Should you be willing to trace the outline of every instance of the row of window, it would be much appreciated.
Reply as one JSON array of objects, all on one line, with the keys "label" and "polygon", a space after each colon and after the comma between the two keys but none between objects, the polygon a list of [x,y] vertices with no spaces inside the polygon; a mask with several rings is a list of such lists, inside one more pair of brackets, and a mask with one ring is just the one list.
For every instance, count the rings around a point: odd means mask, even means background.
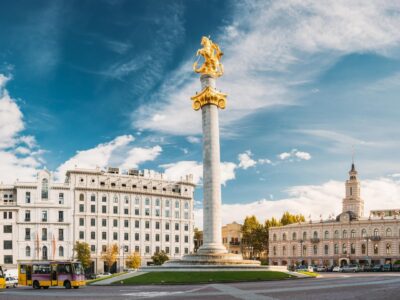
[{"label": "row of window", "polygon": [[[85,238],[85,232],[83,231],[79,231],[79,239],[84,240]],[[90,231],[90,239],[92,240],[96,240],[96,232],[92,231],[91,233]],[[107,240],[107,232],[101,232],[101,239],[103,240]],[[140,234],[138,233],[134,233],[134,240],[136,241],[140,241]],[[144,240],[146,241],[150,241],[151,237],[150,233],[145,233],[145,237]],[[161,234],[156,234],[154,235],[156,243],[160,241]],[[113,240],[118,240],[118,232],[112,232]],[[125,241],[129,241],[129,236],[130,234],[126,232],[125,234],[124,232],[124,239]],[[170,242],[170,236],[169,234],[165,234],[165,239],[164,237],[165,242]],[[175,243],[180,241],[180,235],[175,235],[175,240],[174,238]],[[189,236],[185,235],[184,238],[184,243],[189,243]]]},{"label": "row of window", "polygon": [[[150,198],[145,198],[145,206],[150,206],[152,202]],[[130,199],[128,195],[124,195],[124,202],[125,204],[129,204]],[[91,202],[95,202],[96,200],[96,196],[97,195],[93,194],[89,197]],[[118,195],[114,195],[113,198],[113,203],[118,203],[119,199]],[[154,203],[157,207],[161,205],[161,200],[157,198]],[[84,201],[85,199],[85,195],[80,193],[79,197],[79,201]],[[140,197],[135,197],[135,205],[140,205]],[[108,196],[104,195],[101,198],[101,202],[105,203],[106,201],[107,203],[107,197]],[[166,207],[170,207],[171,201],[169,200],[165,200],[165,205]],[[178,201],[175,201],[175,208],[180,208],[180,201],[176,200]],[[184,209],[189,209],[189,202],[186,201],[184,204]]]},{"label": "row of window", "polygon": [[[79,212],[84,214],[85,210],[85,205],[83,204],[79,204]],[[90,213],[97,213],[96,209],[96,205],[90,205]],[[151,212],[150,208],[145,208],[144,213],[145,216],[151,216]],[[101,206],[101,213],[106,214],[107,214],[107,207],[108,206],[105,205]],[[164,213],[164,217],[171,217],[170,210],[166,209]],[[113,206],[113,210],[112,213],[115,214],[119,214],[118,206]],[[155,216],[160,217],[161,215],[160,209],[155,209],[154,214]],[[140,209],[135,207],[134,211],[134,215],[140,215]],[[175,210],[174,215],[175,219],[180,217],[180,211],[176,211]],[[189,219],[189,212],[185,211],[184,214],[184,219]],[[124,208],[124,213],[125,215],[129,215],[129,210],[128,208]]]},{"label": "row of window", "polygon": [[[387,237],[391,237],[392,235],[392,229],[388,227],[385,231],[386,238]],[[361,237],[363,238],[367,238],[368,236],[367,231],[366,229],[362,229],[361,233]],[[375,228],[373,232],[373,236],[375,237],[379,237],[380,235],[379,229]],[[341,238],[347,238],[349,237],[348,232],[347,230],[343,230],[342,233]],[[350,231],[350,237],[355,239],[356,235],[356,229],[355,231],[354,229]],[[330,232],[325,230],[324,235],[324,239],[329,239],[330,237]],[[340,238],[340,235],[339,230],[335,230],[334,233],[334,238]],[[312,238],[316,239],[319,238],[318,233],[317,231],[314,231],[312,237]],[[292,240],[297,240],[297,233],[293,231],[292,236]],[[282,236],[282,240],[285,241],[287,240],[287,234],[283,232]],[[303,240],[307,240],[307,232],[303,232]],[[273,241],[277,241],[277,236],[274,232],[273,237]],[[399,236],[400,234],[400,229],[399,231]]]},{"label": "row of window", "polygon": [[[151,221],[146,220],[144,223],[145,229],[150,229],[151,227]],[[96,224],[96,219],[91,217],[90,222],[90,226],[95,228]],[[79,218],[79,226],[85,226],[85,219],[83,218]],[[103,227],[107,227],[107,219],[101,219],[101,226]],[[118,227],[118,219],[113,219],[112,221],[113,227]],[[135,228],[140,228],[140,220],[135,220],[134,225]],[[160,223],[161,222],[158,221],[154,222],[155,229],[160,229]],[[129,220],[123,220],[124,226],[125,228],[129,228]],[[175,230],[180,230],[180,224],[175,222],[174,226]],[[167,222],[165,224],[165,228],[166,230],[170,230],[170,224],[171,223]],[[189,226],[188,224],[184,224],[184,230],[187,231],[189,230]]]},{"label": "row of window", "polygon": [[[42,210],[41,213],[41,219],[39,219],[43,222],[47,222],[49,218],[49,214],[47,210]],[[25,210],[25,216],[24,221],[26,222],[30,222],[31,220],[31,211],[29,210]],[[58,211],[58,222],[64,222],[64,211]]]},{"label": "row of window", "polygon": [[[361,244],[361,255],[368,255],[369,248],[367,244]],[[374,255],[379,255],[379,244],[374,242],[372,250]],[[392,255],[392,245],[389,243],[387,243],[385,248],[386,250],[385,255]],[[346,255],[348,254],[347,243],[343,243],[341,246],[341,254]],[[350,254],[356,254],[356,247],[353,242],[350,246]],[[339,255],[339,244],[334,244],[334,255]],[[307,257],[307,246],[303,244],[302,251],[302,255]],[[292,256],[297,256],[297,248],[294,244],[292,247]],[[313,251],[313,255],[318,255],[318,247],[319,246],[315,245],[312,247]],[[324,255],[329,255],[329,245],[324,245]],[[282,246],[282,256],[287,256],[287,250],[286,246]],[[277,248],[275,245],[273,248],[273,255],[276,256],[277,254]],[[399,245],[399,253],[400,251],[400,243]]]}]

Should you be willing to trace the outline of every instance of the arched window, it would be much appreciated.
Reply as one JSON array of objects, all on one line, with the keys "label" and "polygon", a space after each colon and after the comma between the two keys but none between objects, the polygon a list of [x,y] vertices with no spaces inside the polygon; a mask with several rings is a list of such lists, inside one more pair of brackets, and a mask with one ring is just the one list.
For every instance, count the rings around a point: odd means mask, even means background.
[{"label": "arched window", "polygon": [[113,200],[114,203],[118,203],[118,196],[116,195],[114,195]]},{"label": "arched window", "polygon": [[391,228],[387,228],[386,231],[386,235],[387,237],[391,237],[392,236],[392,232]]},{"label": "arched window", "polygon": [[335,230],[334,234],[334,238],[339,238],[339,231],[337,230]]},{"label": "arched window", "polygon": [[329,239],[329,231],[325,231],[324,236],[325,239]]},{"label": "arched window", "polygon": [[282,251],[282,255],[285,256],[286,256],[286,248],[287,247],[283,246]]},{"label": "arched window", "polygon": [[48,179],[44,178],[42,180],[42,186],[41,193],[42,199],[48,199]]},{"label": "arched window", "polygon": [[79,201],[84,201],[84,194],[80,194],[79,197]]},{"label": "arched window", "polygon": [[374,254],[379,254],[379,248],[378,244],[374,244]]},{"label": "arched window", "polygon": [[318,250],[317,245],[314,245],[313,247],[313,251],[314,255],[317,255],[318,254]]},{"label": "arched window", "polygon": [[292,235],[292,240],[296,240],[297,239],[297,235],[296,232],[293,232]]},{"label": "arched window", "polygon": [[150,199],[148,198],[145,199],[145,204],[146,206],[150,205]]},{"label": "arched window", "polygon": [[184,207],[186,209],[190,208],[189,207],[189,204],[186,200]]},{"label": "arched window", "polygon": [[273,234],[273,241],[276,241],[277,239],[277,238],[276,234]]},{"label": "arched window", "polygon": [[303,232],[303,240],[305,241],[307,238],[307,232]]},{"label": "arched window", "polygon": [[347,238],[347,232],[348,231],[344,230],[343,229],[342,238]]},{"label": "arched window", "polygon": [[352,243],[351,246],[351,254],[355,254],[356,249],[355,248],[355,244]]},{"label": "arched window", "polygon": [[170,205],[170,201],[168,200],[167,199],[165,203],[166,207],[169,207]]},{"label": "arched window", "polygon": [[353,228],[353,230],[351,230],[351,238],[355,238],[356,234],[356,232]]},{"label": "arched window", "polygon": [[129,204],[129,197],[130,196],[126,195],[124,197],[125,204]]},{"label": "arched window", "polygon": [[31,255],[31,250],[30,246],[26,246],[25,253],[26,257],[30,257]]},{"label": "arched window", "polygon": [[155,204],[156,206],[160,206],[160,199],[157,198],[155,202]]},{"label": "arched window", "polygon": [[375,237],[379,236],[379,231],[376,227],[376,229],[374,229],[374,235]]},{"label": "arched window", "polygon": [[386,254],[389,255],[391,254],[391,245],[392,244],[388,243],[386,245]]},{"label": "arched window", "polygon": [[59,256],[59,257],[63,257],[64,255],[64,249],[61,245],[58,250],[59,254],[58,252]]},{"label": "arched window", "polygon": [[292,250],[292,256],[296,256],[296,247],[297,246],[293,245]]},{"label": "arched window", "polygon": [[302,248],[303,252],[302,255],[305,256],[307,255],[307,246],[305,245],[303,245],[303,250]]},{"label": "arched window", "polygon": [[339,254],[339,246],[340,245],[336,244],[334,246],[334,254]]},{"label": "arched window", "polygon": [[283,233],[282,240],[285,241],[286,241],[287,237],[286,239],[286,233]]},{"label": "arched window", "polygon": [[364,256],[366,253],[366,246],[367,245],[363,244],[361,246],[361,251]]},{"label": "arched window", "polygon": [[361,232],[362,238],[366,238],[367,237],[367,233],[366,229],[362,229],[362,234]]},{"label": "arched window", "polygon": [[175,208],[179,208],[179,201],[176,201],[175,204]]},{"label": "arched window", "polygon": [[43,246],[42,251],[42,258],[43,260],[47,260],[48,258],[48,251],[47,246]]},{"label": "arched window", "polygon": [[318,238],[318,232],[316,231],[314,231],[313,236],[313,238]]},{"label": "arched window", "polygon": [[329,245],[325,245],[324,248],[324,254],[327,255],[329,254]]},{"label": "arched window", "polygon": [[347,245],[348,244],[344,243],[342,245],[342,254],[347,254]]}]

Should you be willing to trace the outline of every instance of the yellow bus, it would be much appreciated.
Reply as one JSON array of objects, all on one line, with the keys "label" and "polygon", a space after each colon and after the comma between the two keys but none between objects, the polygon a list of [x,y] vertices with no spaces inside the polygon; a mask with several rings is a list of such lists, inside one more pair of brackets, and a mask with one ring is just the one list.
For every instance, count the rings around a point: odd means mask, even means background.
[{"label": "yellow bus", "polygon": [[5,276],[2,268],[0,265],[0,289],[5,289],[6,287]]},{"label": "yellow bus", "polygon": [[35,289],[39,289],[41,288],[47,289],[51,286],[62,286],[69,290],[72,287],[76,289],[85,285],[85,277],[83,268],[80,262],[68,261],[20,261],[18,264],[18,285],[31,286]]}]

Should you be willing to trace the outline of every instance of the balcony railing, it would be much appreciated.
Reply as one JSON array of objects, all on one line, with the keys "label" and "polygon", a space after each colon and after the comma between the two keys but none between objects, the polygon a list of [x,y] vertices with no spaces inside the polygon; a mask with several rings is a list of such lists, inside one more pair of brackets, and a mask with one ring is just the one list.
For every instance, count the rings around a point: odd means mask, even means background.
[{"label": "balcony railing", "polygon": [[240,242],[238,241],[232,241],[228,243],[231,245],[238,246],[240,245]]},{"label": "balcony railing", "polygon": [[381,237],[379,236],[371,236],[368,238],[372,241],[380,241],[381,239]]},{"label": "balcony railing", "polygon": [[319,243],[320,241],[320,239],[318,238],[312,238],[310,239],[311,243]]}]

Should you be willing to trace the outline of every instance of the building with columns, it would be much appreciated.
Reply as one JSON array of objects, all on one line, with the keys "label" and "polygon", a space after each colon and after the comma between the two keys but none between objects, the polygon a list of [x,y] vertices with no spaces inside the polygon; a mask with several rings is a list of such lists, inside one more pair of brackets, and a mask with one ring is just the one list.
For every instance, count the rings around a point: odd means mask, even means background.
[{"label": "building with columns", "polygon": [[87,242],[90,246],[93,263],[93,272],[103,272],[105,267],[100,255],[114,242],[119,246],[120,252],[115,268],[120,270],[124,264],[125,257],[132,252],[137,252],[141,255],[143,264],[149,261],[154,253],[163,250],[172,258],[179,258],[193,251],[193,195],[195,186],[191,175],[177,181],[166,180],[162,174],[147,170],[143,171],[133,170],[123,174],[116,168],[109,168],[107,172],[97,169],[78,169],[67,171],[65,183],[54,182],[51,173],[45,170],[38,173],[37,182],[17,182],[12,185],[0,185],[0,256],[0,263],[7,268],[15,268],[18,260],[41,259],[74,259],[73,246],[76,241]]},{"label": "building with columns", "polygon": [[349,173],[349,178],[345,184],[345,197],[342,204],[342,213],[334,219],[312,221],[271,228],[269,230],[269,264],[274,265],[293,265],[297,264],[310,265],[340,265],[352,263],[367,264],[377,264],[392,263],[400,258],[400,224],[399,217],[400,209],[371,211],[368,217],[364,217],[364,201],[361,196],[360,184],[354,162]]}]

